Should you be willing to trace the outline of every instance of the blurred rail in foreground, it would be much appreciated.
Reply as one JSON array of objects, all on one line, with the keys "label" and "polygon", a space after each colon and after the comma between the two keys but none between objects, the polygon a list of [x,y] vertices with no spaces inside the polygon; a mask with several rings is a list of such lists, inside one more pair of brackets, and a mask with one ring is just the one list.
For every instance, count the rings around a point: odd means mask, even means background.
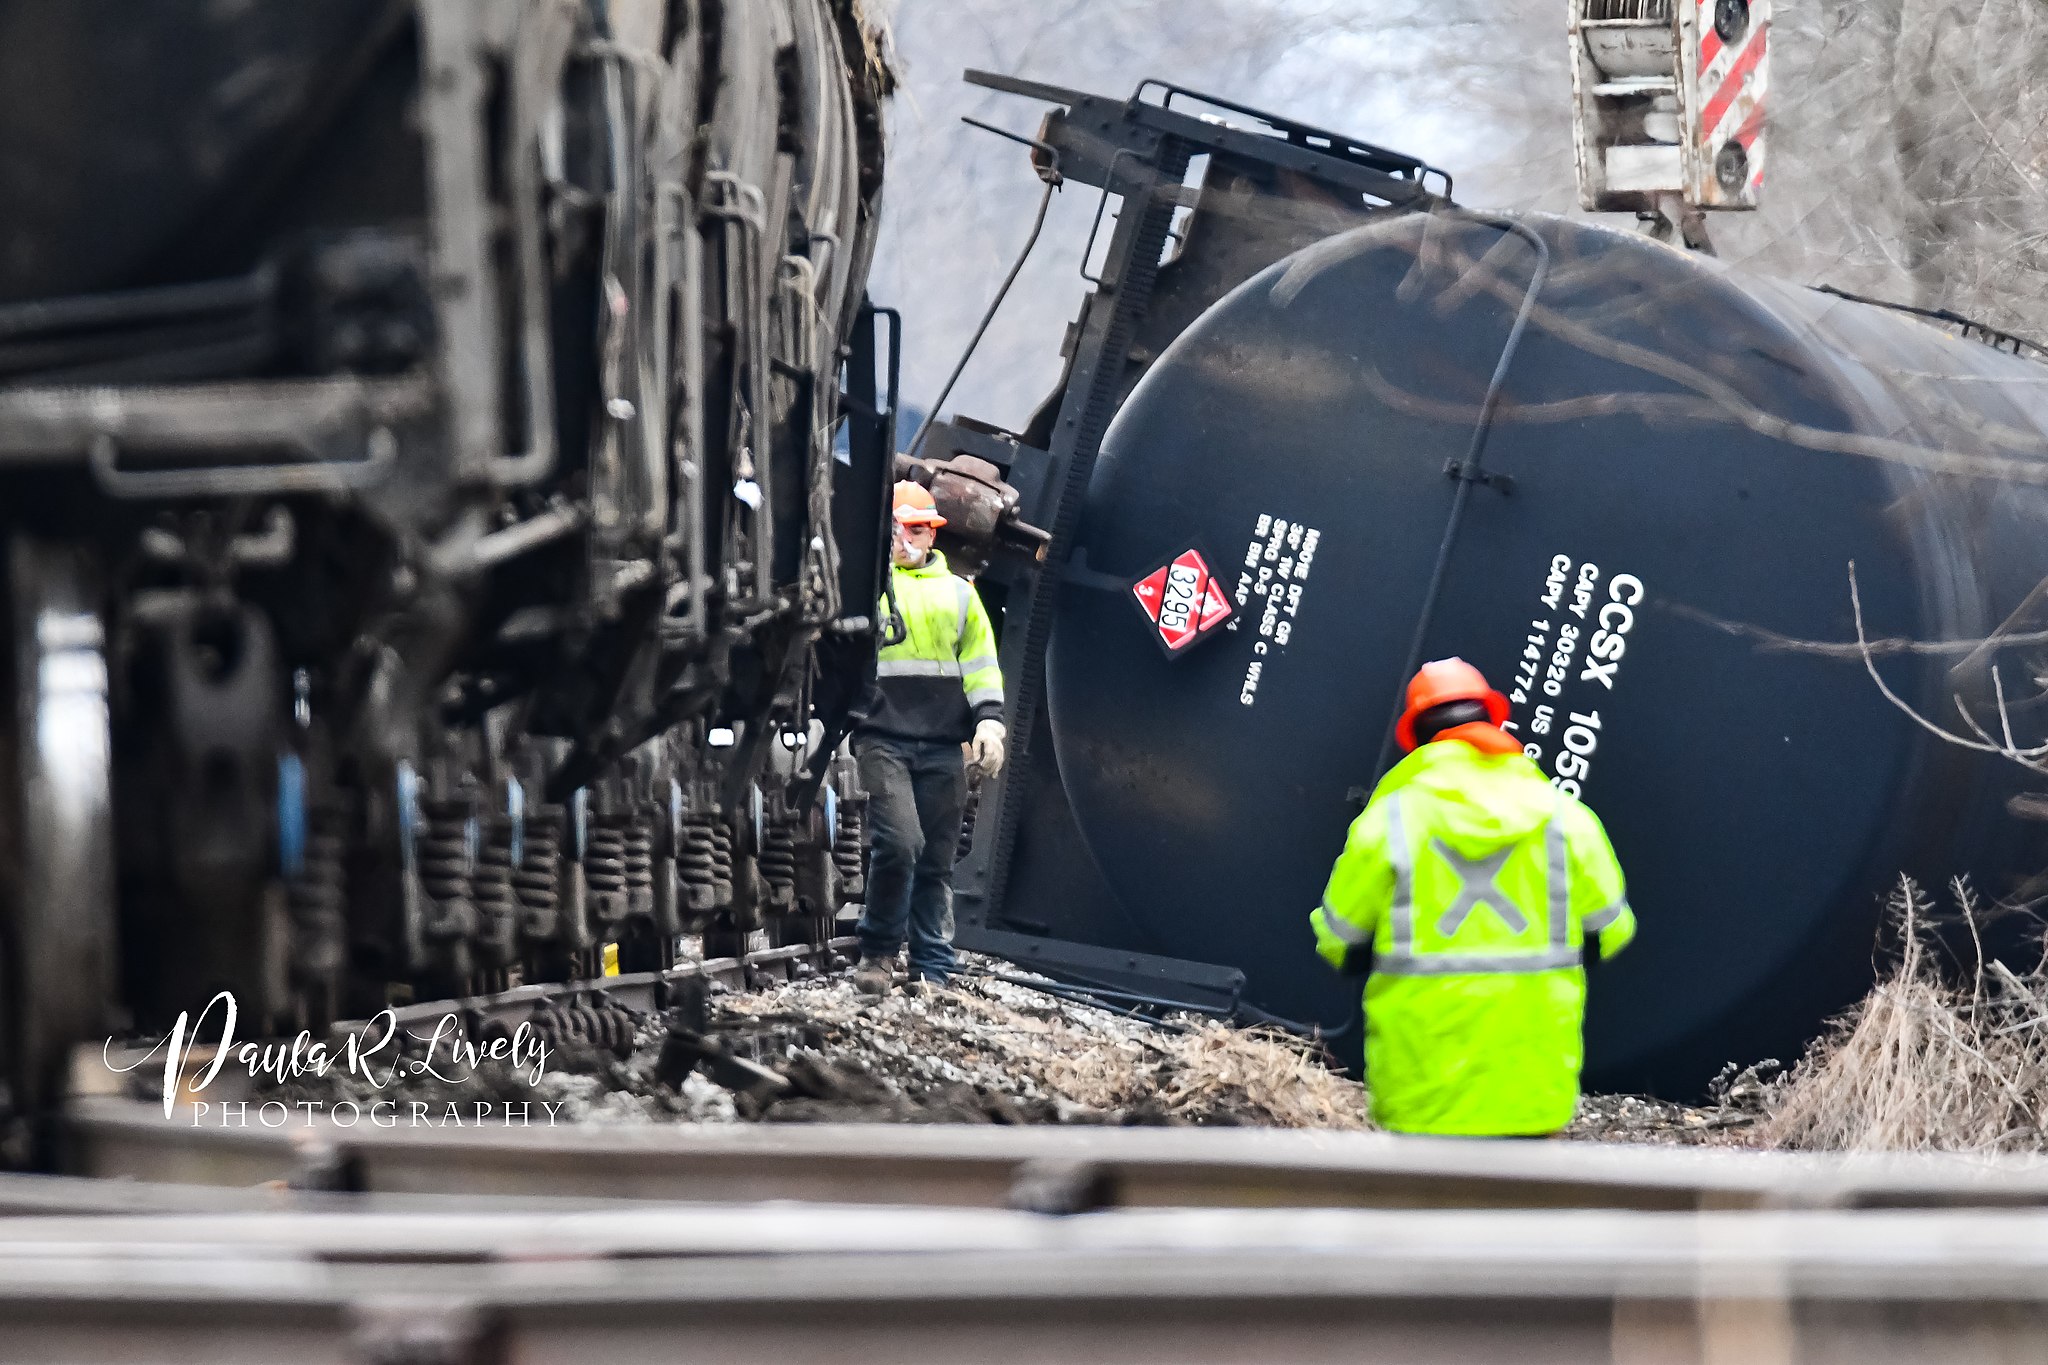
[{"label": "blurred rail in foreground", "polygon": [[993,1210],[653,1204],[622,1210],[21,1217],[0,1224],[0,1329],[12,1358],[83,1360],[489,1363],[882,1359],[902,1361],[1646,1361],[1975,1360],[2030,1358],[2048,1329],[2048,1227],[2032,1212],[1641,1212],[1134,1209],[1066,1218]]}]

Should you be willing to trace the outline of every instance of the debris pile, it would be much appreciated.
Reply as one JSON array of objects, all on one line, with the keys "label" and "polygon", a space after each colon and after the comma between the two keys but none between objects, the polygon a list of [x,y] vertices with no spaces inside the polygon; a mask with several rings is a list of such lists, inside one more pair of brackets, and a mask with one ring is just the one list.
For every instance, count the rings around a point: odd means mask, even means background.
[{"label": "debris pile", "polygon": [[797,982],[716,1002],[730,1038],[759,1038],[764,1061],[780,1051],[790,1091],[761,1104],[760,1117],[778,1121],[920,1121],[1203,1124],[1356,1129],[1367,1126],[1364,1095],[1357,1082],[1321,1064],[1302,1043],[1283,1034],[1181,1016],[1160,1026],[977,972],[918,996],[861,997],[841,978]]},{"label": "debris pile", "polygon": [[973,959],[949,986],[875,998],[859,995],[846,977],[808,977],[738,994],[690,981],[678,1005],[658,1018],[635,1017],[601,1002],[576,1005],[533,1022],[550,1043],[547,1064],[538,1077],[500,1068],[455,1076],[445,1064],[414,1072],[408,1062],[386,1086],[374,1090],[342,1073],[291,1081],[261,1097],[299,1103],[425,1102],[436,1115],[452,1102],[463,1115],[526,1103],[562,1122],[906,1122],[1246,1126],[1368,1129],[1366,1097],[1359,1082],[1325,1065],[1311,1045],[1284,1033],[1184,1015],[1161,1020],[1139,1019],[997,973],[992,964]]}]

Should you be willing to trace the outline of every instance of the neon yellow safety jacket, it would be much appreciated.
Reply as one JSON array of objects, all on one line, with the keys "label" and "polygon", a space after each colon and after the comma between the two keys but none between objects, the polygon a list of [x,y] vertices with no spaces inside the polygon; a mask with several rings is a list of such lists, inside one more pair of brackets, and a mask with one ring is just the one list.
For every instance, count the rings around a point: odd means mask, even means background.
[{"label": "neon yellow safety jacket", "polygon": [[1578,1098],[1586,985],[1581,954],[1588,935],[1595,937],[1602,960],[1621,950],[1636,933],[1621,870],[1599,819],[1579,801],[1553,788],[1533,762],[1518,752],[1489,754],[1456,739],[1422,744],[1387,774],[1354,824],[1312,919],[1319,955],[1343,970],[1372,966],[1364,992],[1366,1081],[1376,1122],[1393,1131],[1452,1135],[1534,1135],[1555,1132],[1571,1122]]},{"label": "neon yellow safety jacket", "polygon": [[[943,554],[935,551],[917,568],[891,567],[892,587],[906,630],[905,639],[878,652],[877,699],[861,730],[921,739],[967,741],[981,719],[1001,719],[1004,697],[995,643],[987,612],[972,584],[950,572]],[[879,606],[879,620],[888,621],[890,604],[885,596]]]}]

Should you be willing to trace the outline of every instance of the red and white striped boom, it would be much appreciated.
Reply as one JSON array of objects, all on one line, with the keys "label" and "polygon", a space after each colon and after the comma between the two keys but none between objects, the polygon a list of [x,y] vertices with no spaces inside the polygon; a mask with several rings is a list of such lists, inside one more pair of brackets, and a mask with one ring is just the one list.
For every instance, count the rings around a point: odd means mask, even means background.
[{"label": "red and white striped boom", "polygon": [[1582,207],[1592,210],[1659,213],[1674,219],[1686,211],[1756,208],[1763,183],[1771,0],[1571,0],[1570,29],[1575,105],[1575,150]]}]

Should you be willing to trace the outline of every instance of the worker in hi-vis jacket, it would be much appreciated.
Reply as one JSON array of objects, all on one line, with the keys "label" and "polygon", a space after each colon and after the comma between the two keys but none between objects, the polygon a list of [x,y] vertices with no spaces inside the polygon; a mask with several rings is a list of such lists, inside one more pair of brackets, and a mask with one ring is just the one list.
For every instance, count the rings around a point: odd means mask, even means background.
[{"label": "worker in hi-vis jacket", "polygon": [[858,928],[862,955],[852,980],[863,994],[886,994],[892,983],[894,958],[908,937],[911,983],[944,983],[954,968],[951,876],[962,822],[968,766],[985,778],[1001,769],[1005,753],[1002,681],[988,615],[971,583],[949,572],[945,557],[933,548],[936,530],[945,524],[928,489],[906,480],[894,485],[891,589],[881,608],[883,619],[901,619],[901,638],[879,650],[875,703],[852,737],[862,783],[868,793],[871,841],[866,903]]},{"label": "worker in hi-vis jacket", "polygon": [[1632,939],[1636,927],[1617,860],[1600,821],[1584,804],[1550,784],[1502,725],[1508,701],[1463,659],[1426,663],[1410,683],[1396,735],[1408,755],[1383,778],[1353,825],[1312,921],[1319,954],[1345,973],[1370,972],[1364,989],[1366,1078],[1374,1120],[1391,1131],[1445,1135],[1532,1136],[1555,1133],[1572,1121],[1579,1093],[1587,961],[1612,957]]}]

